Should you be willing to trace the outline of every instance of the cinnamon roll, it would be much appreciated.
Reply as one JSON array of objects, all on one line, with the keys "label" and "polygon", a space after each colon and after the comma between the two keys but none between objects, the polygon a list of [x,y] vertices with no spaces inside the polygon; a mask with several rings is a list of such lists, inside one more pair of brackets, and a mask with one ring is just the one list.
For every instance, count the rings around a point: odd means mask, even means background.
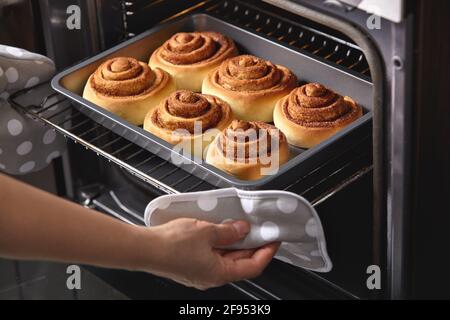
[{"label": "cinnamon roll", "polygon": [[218,96],[229,103],[236,117],[241,120],[254,121],[273,122],[273,111],[277,101],[291,92],[297,85],[297,78],[292,72],[283,66],[275,65],[268,61],[249,55],[245,55],[232,58],[227,60],[217,69],[208,75],[203,84],[203,93]]},{"label": "cinnamon roll", "polygon": [[196,92],[201,92],[202,82],[208,73],[219,66],[223,61],[238,54],[238,51],[234,41],[219,33],[213,32],[193,32],[191,33],[180,33],[176,34],[152,54],[149,64],[152,68],[158,67],[166,71],[173,76],[176,81],[178,89],[188,90]]},{"label": "cinnamon roll", "polygon": [[123,57],[118,57],[107,61],[101,65],[89,79],[85,87],[83,95],[84,98],[113,113],[131,123],[137,125],[142,125],[145,117],[148,112],[155,107],[168,95],[176,90],[176,86],[171,76],[163,70],[157,69],[152,70],[147,64],[140,62],[133,58]]},{"label": "cinnamon roll", "polygon": [[274,121],[276,126],[285,133],[290,144],[303,148],[311,148],[322,142],[335,134],[359,118],[363,116],[363,110],[354,100],[349,97],[344,97],[336,93],[320,84],[315,83],[311,83],[296,89],[289,95],[278,102],[274,112]]},{"label": "cinnamon roll", "polygon": [[290,154],[288,143],[286,138],[282,132],[273,126],[263,122],[247,122],[239,120],[234,120],[231,125],[218,136],[210,146],[207,152],[206,162],[242,180],[257,180],[266,175],[276,174],[281,166],[289,160]]},{"label": "cinnamon roll", "polygon": [[232,122],[233,118],[232,111],[228,104],[217,97],[195,93],[190,91],[177,91],[163,101],[158,108],[148,114],[145,120],[144,129],[148,131],[173,145],[178,145],[182,147],[184,152],[188,151],[198,157],[203,159],[204,151],[214,138]]}]

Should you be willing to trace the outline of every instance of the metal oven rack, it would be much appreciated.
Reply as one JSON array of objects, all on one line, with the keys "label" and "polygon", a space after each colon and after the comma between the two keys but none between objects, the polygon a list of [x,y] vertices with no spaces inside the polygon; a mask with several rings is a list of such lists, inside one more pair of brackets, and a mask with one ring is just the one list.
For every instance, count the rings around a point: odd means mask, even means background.
[{"label": "metal oven rack", "polygon": [[[211,15],[256,33],[260,33],[277,40],[298,50],[311,55],[315,58],[342,67],[360,77],[370,80],[370,70],[364,55],[360,48],[342,34],[338,34],[333,30],[325,30],[323,26],[319,28],[304,21],[299,22],[299,17],[259,1],[221,0],[223,1],[186,1],[185,9],[169,17],[166,21],[184,14],[195,12],[206,12]],[[152,1],[129,0],[121,2],[121,11],[123,18],[124,35],[131,37],[151,27],[153,22],[148,20],[149,14],[163,10],[159,7],[164,2],[166,8],[168,4],[163,1]]]},{"label": "metal oven rack", "polygon": [[[107,129],[89,118],[75,108],[68,99],[55,92],[45,96],[39,103],[28,105],[21,104],[20,98],[32,91],[52,91],[48,82],[17,93],[11,97],[12,105],[32,118],[36,119],[53,128],[74,142],[79,144],[112,162],[149,184],[162,193],[169,194],[210,190],[215,187],[166,161]],[[314,203],[320,202],[353,181],[361,175],[369,172],[372,168],[370,150],[370,135],[362,143],[355,145],[332,158],[324,164],[285,188],[286,191],[294,192],[307,198]],[[47,101],[53,101],[50,105]]]},{"label": "metal oven rack", "polygon": [[[163,194],[171,194],[181,192],[202,191],[214,188],[213,186],[130,142],[88,118],[71,105],[70,101],[50,89],[47,82],[36,87],[18,93],[12,96],[11,101],[17,108],[31,117],[39,120],[50,126],[75,142],[116,164],[147,183]],[[227,0],[225,1],[204,1],[185,10],[183,14],[199,11],[207,13],[256,33],[262,33],[316,58],[342,67],[356,75],[365,79],[370,79],[369,69],[361,50],[348,40],[324,32],[306,24],[301,24],[288,19],[290,14],[283,12],[282,17],[275,8],[259,2],[257,7],[250,1]],[[372,170],[372,143],[369,131],[366,138],[362,143],[345,150],[285,189],[304,196],[314,204],[319,203],[355,180]],[[124,15],[124,28],[130,28],[137,25],[132,19],[138,15],[133,10],[138,9],[141,14],[157,5],[157,1],[144,5],[138,1],[121,1]],[[47,92],[37,104],[25,105],[20,102],[20,97],[28,94],[30,90]],[[127,29],[127,33],[130,37],[137,32]],[[58,112],[47,112],[59,106]]]},{"label": "metal oven rack", "polygon": [[340,66],[366,79],[370,79],[370,72],[369,67],[363,53],[360,48],[342,35],[332,35],[307,24],[307,22],[301,23],[294,22],[300,19],[298,16],[292,16],[287,12],[282,12],[278,9],[260,2],[256,4],[251,4],[255,1],[249,1],[227,0],[219,3],[205,10],[210,14],[232,23],[277,40],[298,50],[311,55],[320,60],[324,60],[331,64]]}]

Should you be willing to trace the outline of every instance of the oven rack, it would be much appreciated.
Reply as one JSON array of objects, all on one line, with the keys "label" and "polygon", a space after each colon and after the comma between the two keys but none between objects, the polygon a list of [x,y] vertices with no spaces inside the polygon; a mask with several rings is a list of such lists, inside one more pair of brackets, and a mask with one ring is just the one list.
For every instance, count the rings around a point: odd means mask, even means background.
[{"label": "oven rack", "polygon": [[[169,194],[209,190],[215,187],[132,143],[90,119],[75,108],[68,99],[53,91],[48,82],[30,89],[24,90],[12,96],[11,101],[14,106],[31,117],[38,120],[60,132],[68,138],[123,168],[147,183],[163,194]],[[330,35],[311,26],[288,19],[289,14],[285,12],[280,13],[278,8],[259,2],[256,7],[255,1],[224,0],[220,1],[187,1],[192,4],[186,10],[169,17],[166,21],[183,14],[198,12],[205,12],[258,34],[262,34],[310,55],[319,60],[324,60],[328,63],[337,65],[362,78],[369,79],[368,65],[361,50],[354,44],[339,37]],[[367,137],[319,167],[286,188],[286,190],[304,196],[313,203],[319,203],[356,179],[372,170],[372,139],[369,132]],[[140,16],[145,16],[150,8],[155,9],[161,1],[140,1],[134,0],[120,1],[120,7],[124,14],[124,27],[130,37],[152,26],[132,21]],[[21,98],[33,92],[42,91],[46,93],[34,99],[33,103],[23,103]],[[58,107],[56,112],[50,111]]]},{"label": "oven rack", "polygon": [[[62,134],[67,138],[126,170],[154,188],[161,194],[170,194],[205,191],[217,188],[199,178],[129,141],[91,119],[74,107],[71,101],[53,90],[47,82],[32,88],[23,90],[11,96],[10,102],[17,109],[33,119],[40,121]],[[372,171],[371,140],[370,133],[366,139],[342,152],[285,188],[285,191],[289,191],[305,197],[314,204],[319,203],[353,182],[356,179]],[[42,96],[42,92],[48,93]]]},{"label": "oven rack", "polygon": [[[344,69],[357,76],[370,81],[370,70],[362,50],[343,35],[331,35],[314,26],[309,26],[306,21],[298,22],[298,17],[291,17],[289,13],[266,3],[252,1],[230,0],[220,1],[202,1],[188,7],[184,10],[163,21],[167,21],[179,16],[195,12],[204,12],[257,34],[263,35],[327,63]],[[124,25],[124,34],[131,37],[153,26],[147,18],[151,10],[156,10],[157,5],[162,5],[162,1],[151,1],[128,0],[122,1]]]}]

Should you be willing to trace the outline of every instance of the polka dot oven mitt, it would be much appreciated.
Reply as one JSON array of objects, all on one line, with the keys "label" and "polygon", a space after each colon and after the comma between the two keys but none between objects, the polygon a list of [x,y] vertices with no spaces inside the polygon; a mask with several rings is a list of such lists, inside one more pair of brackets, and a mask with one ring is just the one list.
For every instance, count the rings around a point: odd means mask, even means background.
[{"label": "polka dot oven mitt", "polygon": [[252,226],[250,234],[241,242],[225,249],[248,249],[257,248],[272,242],[284,242],[275,258],[285,262],[303,268],[317,272],[329,272],[332,268],[332,263],[327,253],[325,237],[320,219],[316,211],[304,198],[292,193],[280,191],[244,191],[232,188],[198,193],[191,193],[159,197],[150,203],[146,209],[145,220],[148,227],[158,226],[180,218],[189,218],[202,220],[217,224],[240,220],[248,221]]},{"label": "polka dot oven mitt", "polygon": [[[11,107],[7,100],[14,92],[34,86],[51,78],[55,71],[54,63],[46,57],[29,52],[22,49],[0,45],[0,171],[13,175],[22,175],[41,170],[50,164],[52,160],[60,156],[65,149],[66,145],[65,139],[53,130],[32,119]],[[39,103],[43,96],[36,89],[34,93],[30,91],[27,99],[34,104]]]}]

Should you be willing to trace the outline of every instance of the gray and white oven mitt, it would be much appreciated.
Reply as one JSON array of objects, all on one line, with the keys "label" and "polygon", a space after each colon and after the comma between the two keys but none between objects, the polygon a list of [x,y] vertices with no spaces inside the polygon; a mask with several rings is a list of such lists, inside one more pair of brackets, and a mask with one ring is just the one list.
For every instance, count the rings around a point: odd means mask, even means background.
[{"label": "gray and white oven mitt", "polygon": [[[13,108],[7,100],[11,94],[22,89],[30,88],[42,82],[47,81],[52,77],[55,71],[54,63],[46,57],[18,48],[0,45],[0,171],[13,175],[22,175],[41,170],[50,164],[52,160],[60,156],[66,147],[65,139],[53,130],[32,119]],[[42,97],[33,96],[31,91],[29,100],[40,103],[32,100],[40,99]]]},{"label": "gray and white oven mitt", "polygon": [[272,242],[283,242],[276,258],[292,265],[317,272],[329,272],[332,268],[332,263],[327,253],[325,237],[320,219],[316,211],[304,198],[292,193],[280,191],[246,191],[233,188],[196,193],[191,193],[163,196],[156,199],[147,206],[145,216],[145,222],[149,227],[162,225],[180,218],[191,218],[218,224],[239,220],[248,221],[252,226],[250,234],[241,242],[227,249],[248,249],[257,248]]}]

